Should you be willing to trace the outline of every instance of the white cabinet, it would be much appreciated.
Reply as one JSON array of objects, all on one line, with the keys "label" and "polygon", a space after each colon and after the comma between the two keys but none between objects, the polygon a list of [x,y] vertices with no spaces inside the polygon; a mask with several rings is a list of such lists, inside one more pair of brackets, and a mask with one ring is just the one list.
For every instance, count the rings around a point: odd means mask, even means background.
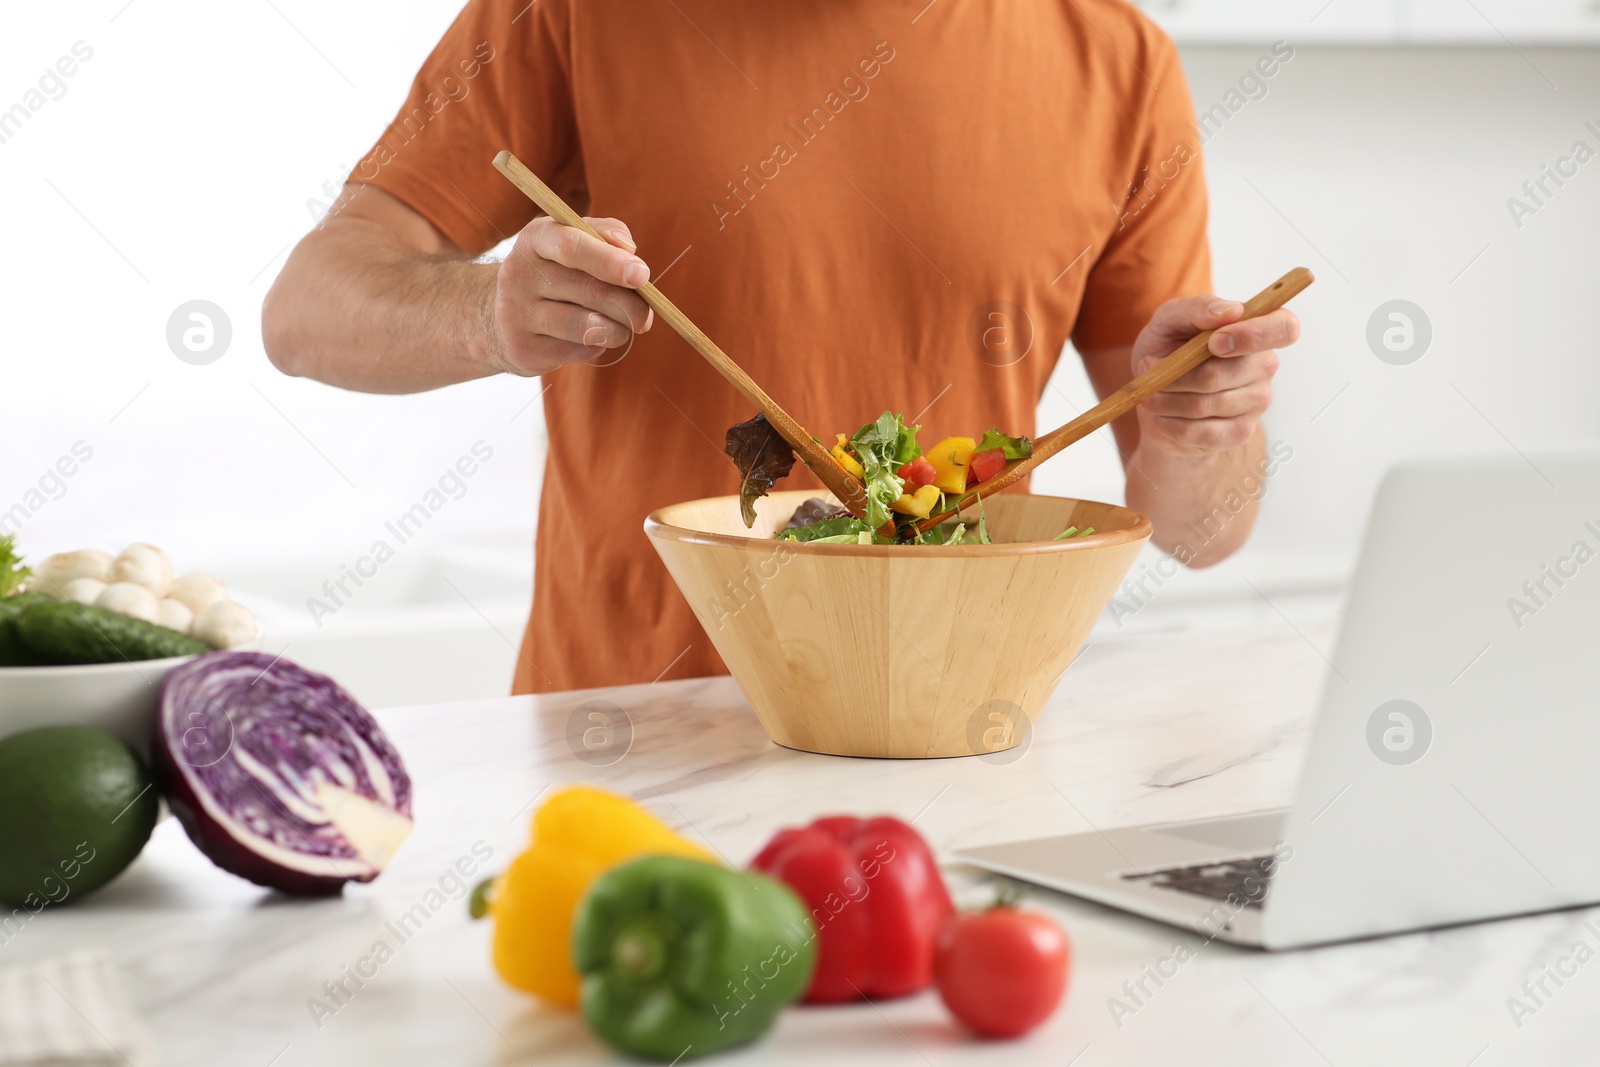
[{"label": "white cabinet", "polygon": [[1405,30],[1407,38],[1421,42],[1502,44],[1507,40],[1517,43],[1570,44],[1600,41],[1600,0],[1411,0]]},{"label": "white cabinet", "polygon": [[1286,40],[1292,45],[1341,44],[1573,44],[1600,43],[1600,0],[1131,0],[1181,44],[1250,44]]}]

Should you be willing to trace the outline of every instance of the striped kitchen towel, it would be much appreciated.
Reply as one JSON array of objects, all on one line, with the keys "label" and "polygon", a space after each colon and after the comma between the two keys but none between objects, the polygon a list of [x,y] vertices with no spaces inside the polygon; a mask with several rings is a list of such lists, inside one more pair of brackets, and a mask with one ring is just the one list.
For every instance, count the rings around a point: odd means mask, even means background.
[{"label": "striped kitchen towel", "polygon": [[0,969],[0,1067],[82,1067],[129,1064],[133,1067],[147,1067],[154,1062],[154,1039],[131,1009],[108,952],[86,951],[55,958],[36,964]]}]

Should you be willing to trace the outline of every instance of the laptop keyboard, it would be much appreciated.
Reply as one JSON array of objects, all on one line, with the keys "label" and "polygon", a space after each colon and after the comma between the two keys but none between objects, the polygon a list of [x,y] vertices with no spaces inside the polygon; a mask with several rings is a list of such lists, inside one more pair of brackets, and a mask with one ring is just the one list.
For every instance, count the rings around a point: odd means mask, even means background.
[{"label": "laptop keyboard", "polygon": [[1196,865],[1126,873],[1121,876],[1126,881],[1145,881],[1154,887],[1170,889],[1230,903],[1237,907],[1260,909],[1266,895],[1270,879],[1277,862],[1277,856],[1269,854]]}]

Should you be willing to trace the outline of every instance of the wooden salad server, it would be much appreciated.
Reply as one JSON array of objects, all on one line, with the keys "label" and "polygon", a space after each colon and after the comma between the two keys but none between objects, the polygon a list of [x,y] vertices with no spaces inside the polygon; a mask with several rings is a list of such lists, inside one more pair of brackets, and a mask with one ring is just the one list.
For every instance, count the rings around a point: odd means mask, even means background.
[{"label": "wooden salad server", "polygon": [[[750,377],[652,283],[647,282],[636,289],[642,299],[747,400],[755,407],[825,486],[857,518],[865,514],[866,500],[863,484],[854,478]],[[500,151],[493,160],[494,166],[552,219],[609,243],[537,176],[508,151]]]},{"label": "wooden salad server", "polygon": [[[1026,459],[1012,461],[995,476],[964,494],[955,505],[920,522],[919,528],[926,531],[946,520],[977,497],[991,495],[1015,484],[1048,459],[1126,413],[1211,358],[1209,342],[1214,330],[1208,330],[1193,337],[1160,361],[1156,365],[1065,425],[1036,439],[1032,454]],[[1283,306],[1315,281],[1312,271],[1297,266],[1246,302],[1240,321],[1261,316]]]}]

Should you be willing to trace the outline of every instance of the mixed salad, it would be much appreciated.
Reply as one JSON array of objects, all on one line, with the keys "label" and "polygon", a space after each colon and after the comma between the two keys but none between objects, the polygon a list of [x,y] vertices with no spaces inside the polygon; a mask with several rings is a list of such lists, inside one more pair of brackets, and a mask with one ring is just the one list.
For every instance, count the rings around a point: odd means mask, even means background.
[{"label": "mixed salad", "polygon": [[[862,482],[866,500],[865,516],[858,518],[834,502],[815,497],[799,507],[776,539],[820,543],[900,544],[991,544],[981,505],[983,485],[1001,473],[1010,461],[1030,457],[1034,446],[1027,437],[1005,435],[997,427],[978,437],[950,436],[925,449],[918,444],[919,425],[906,425],[902,415],[887,411],[848,437],[840,432],[830,453],[845,471]],[[742,472],[741,503],[747,526],[754,522],[754,502],[793,466],[794,453],[760,415],[729,430],[727,452]],[[958,512],[976,496],[980,510],[974,526],[958,520]],[[1057,537],[1084,536],[1094,530],[1073,527]],[[944,520],[924,531],[924,521],[941,516]]]}]

